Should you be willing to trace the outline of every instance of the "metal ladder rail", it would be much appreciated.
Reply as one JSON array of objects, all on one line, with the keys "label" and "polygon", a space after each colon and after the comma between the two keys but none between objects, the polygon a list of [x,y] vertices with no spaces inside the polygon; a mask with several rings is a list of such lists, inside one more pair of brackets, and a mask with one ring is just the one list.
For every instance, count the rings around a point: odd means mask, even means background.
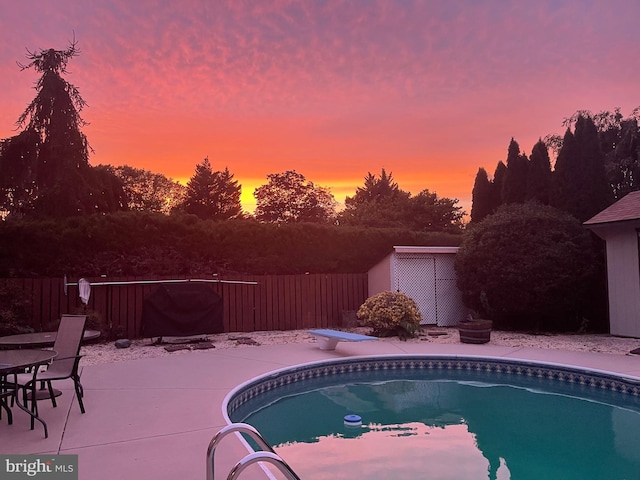
[{"label": "metal ladder rail", "polygon": [[291,468],[279,455],[266,451],[262,451],[258,452],[255,452],[246,456],[242,459],[233,467],[226,480],[233,480],[237,478],[244,469],[254,463],[261,462],[265,462],[270,463],[280,470],[288,480],[300,480],[296,473]]},{"label": "metal ladder rail", "polygon": [[291,468],[280,456],[276,454],[273,448],[253,426],[243,423],[234,423],[223,428],[212,438],[207,449],[206,464],[207,480],[214,480],[214,461],[215,451],[221,440],[229,434],[237,432],[244,433],[250,436],[264,450],[249,454],[242,459],[233,467],[228,476],[228,480],[235,479],[246,468],[254,463],[262,461],[273,464],[290,480],[300,480],[299,478]]}]

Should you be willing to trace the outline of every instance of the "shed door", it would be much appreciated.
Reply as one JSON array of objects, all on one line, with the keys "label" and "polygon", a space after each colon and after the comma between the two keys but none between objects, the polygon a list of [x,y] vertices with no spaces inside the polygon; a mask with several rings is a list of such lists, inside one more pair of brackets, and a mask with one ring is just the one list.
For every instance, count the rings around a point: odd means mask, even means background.
[{"label": "shed door", "polygon": [[436,290],[437,322],[438,326],[452,326],[457,325],[460,321],[466,318],[467,310],[462,301],[462,295],[456,284],[456,275],[454,266],[455,262],[455,255],[441,255],[436,257]]},{"label": "shed door", "polygon": [[415,301],[422,315],[421,325],[437,323],[436,298],[435,271],[435,257],[422,255],[408,254],[397,254],[395,263],[394,284],[395,290],[400,291],[404,293]]}]

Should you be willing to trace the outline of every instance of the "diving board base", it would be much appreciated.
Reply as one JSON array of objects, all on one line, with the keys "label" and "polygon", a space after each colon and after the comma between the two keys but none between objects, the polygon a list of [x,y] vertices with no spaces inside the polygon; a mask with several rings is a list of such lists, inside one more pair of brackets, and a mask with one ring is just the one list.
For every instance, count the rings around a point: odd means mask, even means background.
[{"label": "diving board base", "polygon": [[317,338],[319,348],[322,350],[334,350],[340,341],[353,342],[370,341],[377,340],[377,337],[357,334],[329,329],[322,329],[318,330],[309,330],[308,333]]},{"label": "diving board base", "polygon": [[339,342],[340,341],[336,338],[329,338],[325,337],[317,336],[317,340],[320,350],[335,350],[336,347]]}]

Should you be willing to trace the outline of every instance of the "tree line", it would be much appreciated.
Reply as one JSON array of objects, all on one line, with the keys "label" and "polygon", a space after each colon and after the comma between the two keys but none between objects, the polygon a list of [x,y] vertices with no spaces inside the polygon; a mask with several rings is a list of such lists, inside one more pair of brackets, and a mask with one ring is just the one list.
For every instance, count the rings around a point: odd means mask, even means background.
[{"label": "tree line", "polygon": [[68,61],[80,53],[74,40],[65,51],[52,49],[28,52],[28,64],[20,64],[21,70],[32,68],[42,75],[36,85],[37,95],[19,118],[17,125],[22,131],[16,136],[0,140],[0,215],[5,220],[13,218],[57,218],[128,211],[156,212],[164,214],[191,214],[203,220],[253,219],[266,223],[313,223],[369,227],[402,228],[431,232],[462,232],[464,214],[456,199],[442,198],[427,189],[414,196],[400,189],[390,173],[383,169],[379,177],[368,172],[361,188],[347,200],[344,210],[338,212],[336,200],[328,188],[316,185],[294,170],[269,174],[267,183],[254,191],[257,204],[254,215],[243,211],[240,200],[241,186],[229,169],[215,170],[208,158],[197,164],[193,175],[185,186],[161,174],[129,166],[99,165],[93,168],[89,163],[90,145],[81,128],[87,124],[80,115],[86,104],[76,87],[64,79]]},{"label": "tree line", "polygon": [[[617,108],[614,112],[604,111],[597,114],[582,110],[565,120],[566,130],[564,136],[549,135],[535,144],[529,157],[521,151],[517,142],[512,138],[508,147],[506,162],[498,161],[492,179],[483,167],[478,168],[472,193],[471,223],[478,222],[498,210],[501,205],[515,203],[536,202],[543,205],[549,205],[569,213],[582,222],[587,220],[630,192],[640,189],[640,106],[625,119]],[[553,170],[549,154],[550,150],[557,154]]]},{"label": "tree line", "polygon": [[[566,131],[563,136],[549,135],[535,144],[528,157],[512,137],[508,147],[506,161],[499,161],[491,179],[484,168],[478,168],[472,194],[471,222],[464,234],[456,260],[457,281],[466,305],[478,314],[492,319],[498,328],[548,330],[607,331],[607,296],[604,242],[585,229],[582,224],[628,193],[640,189],[640,131],[638,125],[640,108],[636,108],[629,117],[624,118],[619,109],[594,114],[583,109],[565,120]],[[550,150],[556,157],[552,168]]]}]

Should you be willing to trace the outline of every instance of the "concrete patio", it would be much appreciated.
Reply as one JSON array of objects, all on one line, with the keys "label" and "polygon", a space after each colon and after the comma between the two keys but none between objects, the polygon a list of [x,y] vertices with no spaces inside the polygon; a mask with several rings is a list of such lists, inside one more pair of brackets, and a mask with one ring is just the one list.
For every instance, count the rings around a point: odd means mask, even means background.
[{"label": "concrete patio", "polygon": [[[14,425],[8,426],[5,414],[0,421],[0,454],[77,454],[79,459],[79,478],[89,480],[191,479],[204,480],[206,449],[213,435],[226,425],[221,407],[224,398],[235,386],[260,374],[292,365],[326,359],[365,355],[390,354],[450,354],[483,355],[534,360],[586,367],[640,377],[640,357],[632,356],[531,349],[485,345],[386,342],[340,343],[335,351],[322,351],[312,342],[197,351],[171,356],[83,367],[82,380],[85,391],[86,414],[82,415],[74,395],[72,383],[56,382],[63,393],[58,399],[58,408],[53,408],[49,400],[39,401],[40,413],[49,426],[49,438],[45,440],[41,424],[32,431],[29,427],[29,416],[14,407]],[[216,455],[216,478],[226,478],[231,467],[248,452],[234,436],[229,436],[221,445]],[[265,478],[258,466],[251,466],[241,478]]]}]

